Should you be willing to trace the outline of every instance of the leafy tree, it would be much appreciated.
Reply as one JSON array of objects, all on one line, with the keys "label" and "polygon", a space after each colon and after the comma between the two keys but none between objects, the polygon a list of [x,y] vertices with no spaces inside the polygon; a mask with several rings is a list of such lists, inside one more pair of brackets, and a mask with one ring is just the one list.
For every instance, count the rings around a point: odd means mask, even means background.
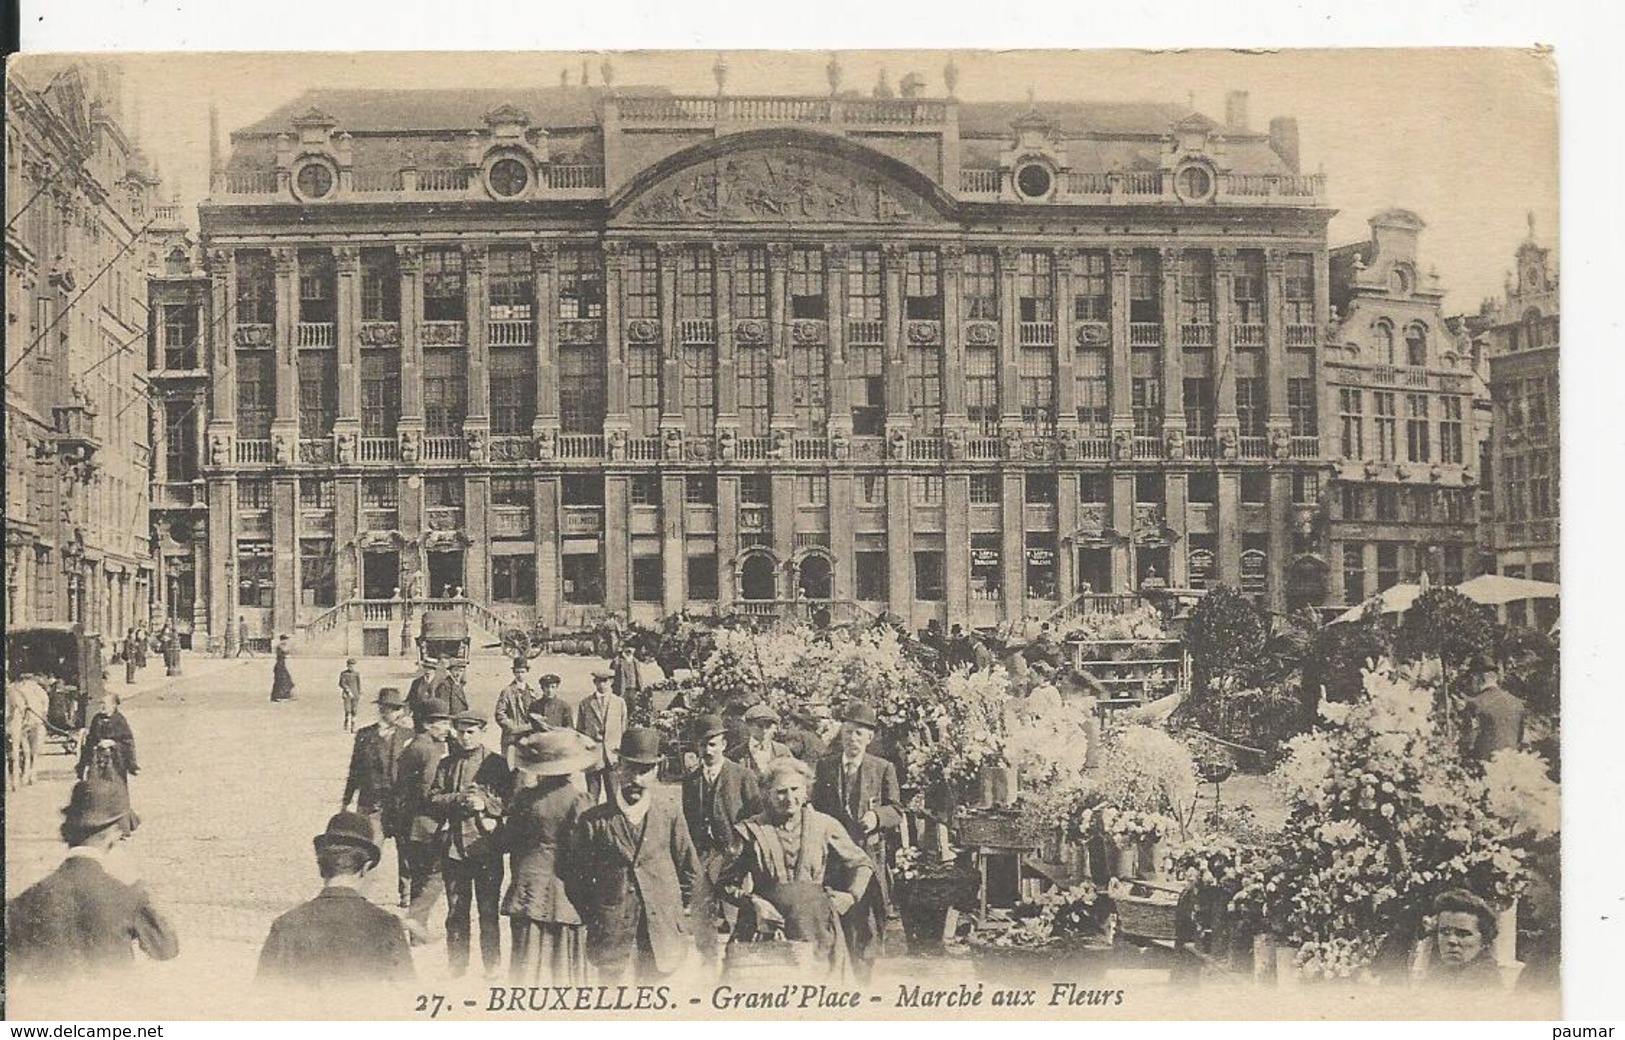
[{"label": "leafy tree", "polygon": [[1303,663],[1301,685],[1304,708],[1313,715],[1322,697],[1332,703],[1348,703],[1358,698],[1363,690],[1362,671],[1369,665],[1393,653],[1392,623],[1374,612],[1356,621],[1327,625],[1314,635]]},{"label": "leafy tree", "polygon": [[1233,588],[1221,585],[1208,590],[1193,610],[1186,629],[1186,646],[1191,654],[1193,691],[1208,692],[1211,687],[1226,680],[1242,680],[1257,670],[1269,632],[1264,617],[1253,603]]},{"label": "leafy tree", "polygon": [[1494,627],[1480,606],[1453,588],[1437,586],[1421,593],[1405,613],[1399,629],[1396,650],[1402,658],[1410,660],[1435,657],[1441,661],[1442,686],[1446,694],[1453,691],[1452,683],[1458,680],[1467,664],[1477,655],[1493,656],[1496,650]]}]

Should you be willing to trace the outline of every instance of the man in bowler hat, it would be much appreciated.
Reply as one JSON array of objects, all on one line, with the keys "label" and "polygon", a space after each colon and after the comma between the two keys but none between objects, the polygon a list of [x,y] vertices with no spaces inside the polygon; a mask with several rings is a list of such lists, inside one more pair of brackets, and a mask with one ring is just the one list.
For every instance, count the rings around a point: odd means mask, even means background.
[{"label": "man in bowler hat", "polygon": [[445,757],[439,761],[428,795],[428,811],[440,821],[441,870],[447,897],[446,939],[450,966],[454,977],[465,974],[469,964],[470,914],[477,903],[482,966],[489,977],[500,968],[500,905],[503,870],[502,851],[497,832],[511,791],[511,773],[503,758],[484,747],[485,717],[479,712],[464,710],[453,715],[454,738]]},{"label": "man in bowler hat", "polygon": [[364,877],[377,866],[381,855],[370,820],[359,813],[341,812],[331,817],[324,832],[313,839],[317,864],[324,886],[317,896],[274,920],[259,957],[256,981],[291,984],[313,988],[410,982],[415,975],[401,919],[369,902],[358,889]]},{"label": "man in bowler hat", "polygon": [[180,948],[172,924],[153,904],[143,884],[123,881],[107,866],[109,854],[133,833],[140,822],[131,809],[127,787],[116,779],[94,777],[75,784],[59,832],[69,847],[66,857],[54,872],[23,892],[7,906],[5,944],[7,982],[13,986],[23,981],[62,982],[99,978],[134,967],[133,946],[156,960],[173,959]]},{"label": "man in bowler hat", "polygon": [[593,672],[594,691],[577,705],[576,729],[588,739],[598,744],[602,750],[600,768],[590,772],[587,777],[590,796],[596,801],[603,801],[607,796],[604,774],[615,765],[616,754],[627,725],[627,703],[612,691],[613,672],[601,669]]},{"label": "man in bowler hat", "polygon": [[501,744],[504,758],[511,769],[515,763],[515,746],[519,740],[532,731],[529,709],[536,695],[528,681],[529,661],[523,656],[515,656],[512,660],[512,677],[510,682],[498,695],[493,712],[493,718],[501,732]]},{"label": "man in bowler hat", "polygon": [[587,954],[603,984],[656,982],[681,968],[695,947],[687,919],[690,903],[707,905],[705,874],[679,802],[657,788],[661,733],[650,727],[627,728],[620,744],[617,764],[608,779],[611,799],[584,812],[578,820],[565,875],[567,891],[587,926]]},{"label": "man in bowler hat", "polygon": [[[741,842],[734,826],[764,809],[756,775],[749,768],[727,757],[727,733],[722,717],[712,714],[698,718],[690,738],[699,758],[700,765],[684,779],[682,785],[683,812],[708,882],[708,894],[714,895],[717,880],[739,851]],[[715,907],[714,903],[704,908],[697,904],[694,916],[696,930],[705,951],[706,927],[715,932]]]},{"label": "man in bowler hat", "polygon": [[1518,750],[1522,747],[1527,710],[1523,701],[1500,685],[1498,665],[1486,655],[1476,655],[1467,668],[1476,693],[1465,702],[1466,742],[1472,759],[1480,763],[1486,762],[1501,750]]},{"label": "man in bowler hat", "polygon": [[349,769],[340,808],[347,811],[354,802],[357,811],[368,818],[382,838],[396,838],[400,907],[407,907],[410,898],[408,870],[401,838],[397,832],[395,814],[391,809],[399,758],[415,737],[406,709],[406,701],[398,688],[387,687],[380,689],[376,700],[379,720],[362,728],[355,733]]}]

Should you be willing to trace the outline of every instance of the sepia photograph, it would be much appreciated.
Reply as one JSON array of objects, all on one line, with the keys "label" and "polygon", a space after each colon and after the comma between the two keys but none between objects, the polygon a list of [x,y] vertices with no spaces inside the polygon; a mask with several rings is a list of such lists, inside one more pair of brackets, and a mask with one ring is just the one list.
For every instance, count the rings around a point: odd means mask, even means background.
[{"label": "sepia photograph", "polygon": [[1559,1018],[1563,950],[1558,57],[1533,47],[1269,50],[865,50],[11,55],[6,72],[4,1010],[11,1020],[269,1020]]}]

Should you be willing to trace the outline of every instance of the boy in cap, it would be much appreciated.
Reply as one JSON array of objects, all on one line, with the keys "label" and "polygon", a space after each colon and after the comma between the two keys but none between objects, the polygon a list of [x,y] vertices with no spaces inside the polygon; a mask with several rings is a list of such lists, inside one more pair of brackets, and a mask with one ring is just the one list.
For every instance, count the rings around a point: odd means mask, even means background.
[{"label": "boy in cap", "polygon": [[589,795],[597,802],[607,798],[603,773],[615,764],[616,754],[627,725],[627,707],[625,701],[610,690],[614,675],[611,671],[600,669],[593,672],[594,691],[577,705],[576,728],[586,738],[600,745],[602,752],[601,767],[588,774]]},{"label": "boy in cap", "polygon": [[573,729],[573,720],[570,706],[558,695],[562,682],[560,675],[547,673],[540,678],[540,692],[529,708],[529,717],[533,730],[544,732],[555,729]]},{"label": "boy in cap", "polygon": [[512,680],[499,694],[493,712],[493,717],[501,732],[502,750],[506,761],[511,769],[515,763],[515,744],[533,729],[528,710],[536,697],[528,682],[529,660],[522,656],[515,656],[512,660]]},{"label": "boy in cap", "polygon": [[405,917],[408,932],[414,942],[427,942],[427,916],[443,889],[439,851],[436,841],[440,823],[429,811],[428,796],[451,729],[452,714],[444,702],[430,698],[423,701],[418,714],[421,729],[397,759],[392,805],[395,821],[393,830],[408,881],[409,910]]},{"label": "boy in cap", "polygon": [[313,839],[318,869],[324,883],[317,897],[281,915],[273,922],[259,958],[256,981],[295,984],[313,988],[410,981],[414,975],[409,949],[400,919],[367,901],[359,890],[363,878],[378,864],[381,856],[369,818],[356,813],[341,812],[331,817],[324,832]]},{"label": "boy in cap", "polygon": [[409,904],[409,878],[401,837],[396,831],[395,815],[391,810],[399,758],[415,737],[407,714],[405,699],[397,688],[381,688],[376,701],[379,715],[378,721],[361,728],[355,735],[349,769],[340,808],[348,811],[353,800],[358,812],[368,818],[382,838],[395,837],[398,866],[399,900],[403,908]]},{"label": "boy in cap", "polygon": [[155,960],[170,960],[178,954],[178,940],[171,924],[152,903],[143,885],[118,879],[106,866],[109,854],[135,831],[140,822],[130,808],[127,787],[115,779],[94,777],[75,784],[59,832],[70,849],[58,869],[14,899],[8,906],[4,944],[8,984],[29,980],[52,982],[98,978],[133,968],[132,943]]},{"label": "boy in cap", "polygon": [[439,761],[428,795],[429,812],[440,821],[441,870],[447,896],[446,940],[452,974],[460,978],[469,968],[470,913],[477,902],[482,965],[488,978],[500,968],[500,936],[499,917],[503,868],[502,852],[497,835],[505,804],[511,794],[511,773],[502,757],[484,747],[485,716],[465,709],[451,719],[455,736],[446,756]]},{"label": "boy in cap", "polygon": [[356,668],[356,658],[346,658],[346,665],[339,675],[338,683],[344,714],[343,727],[346,732],[354,732],[356,711],[361,695],[361,677]]}]

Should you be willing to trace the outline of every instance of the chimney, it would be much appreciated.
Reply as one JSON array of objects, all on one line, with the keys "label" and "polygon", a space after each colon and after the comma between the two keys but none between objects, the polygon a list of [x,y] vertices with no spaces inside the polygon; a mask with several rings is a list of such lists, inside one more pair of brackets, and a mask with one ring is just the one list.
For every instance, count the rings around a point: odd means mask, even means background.
[{"label": "chimney", "polygon": [[218,105],[215,101],[211,100],[208,111],[209,129],[208,147],[209,157],[209,167],[211,179],[221,172],[220,148],[219,141],[219,116]]},{"label": "chimney", "polygon": [[1248,129],[1248,104],[1249,96],[1246,91],[1231,91],[1226,94],[1225,120],[1227,126],[1243,130]]},{"label": "chimney", "polygon": [[1297,173],[1300,169],[1299,133],[1297,120],[1292,117],[1277,117],[1270,120],[1269,138],[1270,146],[1292,172]]}]

